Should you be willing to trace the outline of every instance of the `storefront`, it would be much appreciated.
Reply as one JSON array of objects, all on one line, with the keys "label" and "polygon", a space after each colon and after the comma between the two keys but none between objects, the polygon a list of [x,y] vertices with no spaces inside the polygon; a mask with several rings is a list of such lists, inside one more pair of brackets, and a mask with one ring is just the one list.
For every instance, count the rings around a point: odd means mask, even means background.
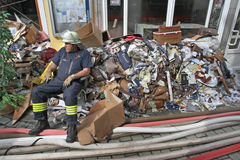
[{"label": "storefront", "polygon": [[[218,38],[221,42],[220,49],[226,49],[225,56],[229,58],[229,66],[236,66],[238,61],[236,56],[239,51],[239,10],[240,2],[236,0],[176,0],[95,0],[80,0],[70,1],[65,5],[61,5],[59,1],[53,0],[37,1],[40,13],[42,27],[45,32],[49,33],[53,44],[54,48],[58,48],[60,42],[55,42],[59,40],[56,30],[62,31],[58,25],[63,28],[73,30],[75,25],[74,25],[77,20],[83,24],[89,22],[91,20],[103,31],[108,30],[112,38],[118,37],[133,33],[141,34],[148,39],[152,39],[152,32],[156,30],[161,25],[164,23],[168,26],[176,25],[179,22],[181,22],[182,38],[190,37],[197,34],[199,27],[206,27],[218,29]],[[69,12],[60,12],[56,13],[57,9],[59,9],[59,4],[61,9],[66,8]],[[80,14],[81,10],[86,10],[81,14],[84,18],[77,19],[76,14]],[[65,24],[63,23],[63,16],[71,16],[74,18],[67,18]]]}]

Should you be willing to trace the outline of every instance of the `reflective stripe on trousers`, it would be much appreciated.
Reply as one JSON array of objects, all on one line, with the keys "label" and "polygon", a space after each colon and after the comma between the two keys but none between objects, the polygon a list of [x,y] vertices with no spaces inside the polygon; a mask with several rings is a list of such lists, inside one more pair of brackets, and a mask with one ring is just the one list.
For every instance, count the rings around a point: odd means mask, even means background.
[{"label": "reflective stripe on trousers", "polygon": [[43,102],[45,103],[33,103],[33,112],[41,112],[47,110],[47,102]]},{"label": "reflective stripe on trousers", "polygon": [[75,106],[66,106],[66,114],[69,115],[73,115],[77,114],[77,105],[73,105]]}]

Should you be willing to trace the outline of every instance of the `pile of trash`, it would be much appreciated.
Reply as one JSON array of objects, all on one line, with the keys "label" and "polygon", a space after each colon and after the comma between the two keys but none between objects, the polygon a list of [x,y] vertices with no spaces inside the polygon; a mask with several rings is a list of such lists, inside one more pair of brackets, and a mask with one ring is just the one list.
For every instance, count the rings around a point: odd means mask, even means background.
[{"label": "pile of trash", "polygon": [[168,110],[178,110],[182,112],[198,112],[208,110],[215,110],[218,106],[229,105],[240,101],[238,89],[229,70],[227,69],[223,53],[218,50],[219,44],[218,39],[212,35],[198,35],[191,38],[184,39],[181,43],[174,45],[168,44],[160,45],[154,40],[148,40],[136,34],[106,41],[104,46],[96,48],[88,48],[94,62],[94,68],[92,69],[89,84],[87,89],[93,91],[86,93],[87,102],[95,102],[103,97],[103,91],[107,89],[123,100],[125,109],[125,114],[127,118],[133,118],[145,116],[153,112],[160,112]]},{"label": "pile of trash", "polygon": [[40,31],[32,24],[31,23],[27,25],[21,22],[12,21],[8,20],[6,24],[11,32],[13,39],[11,42],[8,42],[9,47],[9,51],[16,57],[14,60],[15,66],[16,68],[23,85],[24,86],[29,89],[31,85],[31,83],[34,77],[38,77],[41,75],[45,68],[45,66],[49,61],[56,53],[58,51],[54,50],[56,49],[50,48],[50,41],[48,35],[45,33]]},{"label": "pile of trash", "polygon": [[[168,44],[160,45],[156,40],[149,40],[137,34],[133,34],[105,41],[103,46],[97,47],[93,47],[87,48],[91,55],[94,66],[91,70],[90,76],[85,80],[85,84],[78,96],[78,112],[80,117],[86,117],[92,105],[105,98],[104,90],[109,90],[123,101],[126,118],[146,117],[153,113],[167,111],[171,110],[183,112],[198,112],[208,110],[214,110],[219,106],[231,106],[232,104],[240,101],[240,94],[233,75],[226,66],[223,52],[219,50],[219,42],[214,34],[207,34],[197,35],[191,38],[187,38],[176,44]],[[47,64],[57,51],[50,47],[48,36],[42,32],[38,31],[33,24],[26,25],[18,22],[8,21],[7,24],[14,38],[13,42],[9,43],[11,52],[16,55],[15,65],[23,80],[29,88],[32,81],[38,84],[41,79],[35,78],[41,76]],[[57,97],[49,99],[48,103],[51,114],[55,117],[54,121],[57,123],[57,117],[65,112],[65,105],[63,100]]]}]

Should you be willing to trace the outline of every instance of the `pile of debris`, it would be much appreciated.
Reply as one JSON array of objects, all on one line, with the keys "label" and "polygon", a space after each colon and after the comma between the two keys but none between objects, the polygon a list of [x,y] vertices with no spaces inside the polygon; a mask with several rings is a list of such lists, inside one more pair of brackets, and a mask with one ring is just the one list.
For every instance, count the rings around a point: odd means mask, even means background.
[{"label": "pile of debris", "polygon": [[219,43],[216,37],[210,34],[201,35],[197,35],[192,38],[184,39],[181,43],[174,45],[168,44],[160,45],[154,40],[148,40],[136,34],[106,41],[104,46],[96,48],[88,48],[94,62],[94,68],[92,69],[90,83],[87,89],[92,91],[87,93],[88,101],[101,99],[103,91],[107,89],[123,100],[125,109],[125,114],[127,118],[133,118],[145,116],[149,113],[156,112],[161,112],[165,110],[179,110],[182,112],[198,112],[208,110],[215,110],[218,106],[231,104],[240,101],[239,97],[240,93],[237,91],[237,87],[230,72],[226,66],[224,57],[222,52],[218,50]]},{"label": "pile of debris", "polygon": [[50,47],[50,42],[48,37],[46,33],[39,31],[33,24],[29,24],[27,25],[23,23],[8,20],[6,24],[11,32],[13,39],[14,40],[8,43],[10,52],[15,55],[16,58],[14,60],[15,64],[15,68],[16,67],[23,85],[29,89],[31,85],[31,83],[34,77],[38,77],[41,75],[45,68],[46,63],[48,63],[49,59],[52,58],[57,51],[55,49],[51,48]]},{"label": "pile of debris", "polygon": [[[218,106],[231,104],[240,101],[238,89],[232,74],[227,68],[223,54],[219,49],[219,42],[214,32],[204,32],[191,38],[184,39],[180,43],[174,44],[165,43],[161,45],[155,40],[148,40],[137,34],[129,35],[105,41],[103,45],[99,47],[93,47],[87,48],[91,55],[94,66],[91,70],[91,74],[84,87],[79,94],[78,114],[82,117],[86,117],[92,105],[105,98],[104,91],[109,90],[123,101],[124,105],[126,118],[133,118],[147,116],[152,113],[170,110],[176,110],[182,112],[198,112],[208,110],[215,110]],[[24,84],[30,88],[32,80],[37,84],[35,77],[39,77],[43,72],[47,64],[57,51],[51,48],[48,37],[42,32],[38,31],[33,24],[27,25],[17,22],[9,21],[7,25],[12,33],[14,41],[10,43],[10,51],[17,56],[15,65],[23,80]],[[49,100],[49,105],[55,118],[64,112],[64,100],[53,98]]]}]

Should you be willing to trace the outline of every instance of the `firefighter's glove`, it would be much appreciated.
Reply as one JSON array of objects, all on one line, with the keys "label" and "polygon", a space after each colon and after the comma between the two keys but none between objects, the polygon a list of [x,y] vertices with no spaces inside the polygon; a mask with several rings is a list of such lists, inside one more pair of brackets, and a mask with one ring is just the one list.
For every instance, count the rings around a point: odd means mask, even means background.
[{"label": "firefighter's glove", "polygon": [[72,75],[68,76],[68,77],[64,82],[64,86],[66,86],[66,87],[70,85],[71,81],[74,80],[75,76],[73,75]]},{"label": "firefighter's glove", "polygon": [[47,70],[44,76],[43,81],[43,82],[47,82],[51,79],[53,78],[52,72],[49,70]]}]

